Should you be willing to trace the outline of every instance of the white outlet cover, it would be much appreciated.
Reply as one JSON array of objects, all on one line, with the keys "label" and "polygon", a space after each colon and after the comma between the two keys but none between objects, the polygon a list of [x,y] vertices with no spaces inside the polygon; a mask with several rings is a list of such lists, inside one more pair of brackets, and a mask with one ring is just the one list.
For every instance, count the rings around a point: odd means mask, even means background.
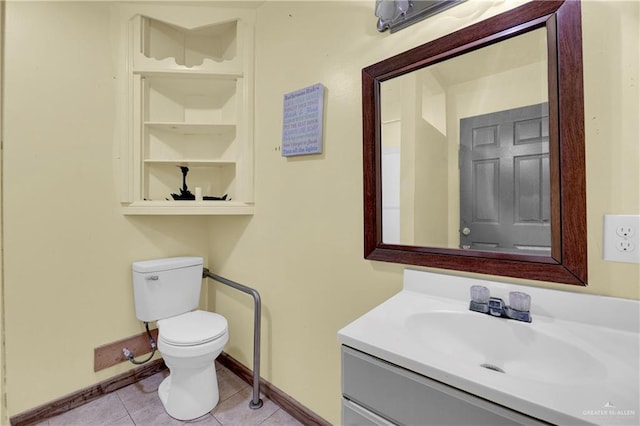
[{"label": "white outlet cover", "polygon": [[[604,260],[621,262],[640,263],[640,237],[640,215],[604,215],[603,246],[603,256]],[[632,231],[628,237],[620,236],[618,230],[621,226]]]}]

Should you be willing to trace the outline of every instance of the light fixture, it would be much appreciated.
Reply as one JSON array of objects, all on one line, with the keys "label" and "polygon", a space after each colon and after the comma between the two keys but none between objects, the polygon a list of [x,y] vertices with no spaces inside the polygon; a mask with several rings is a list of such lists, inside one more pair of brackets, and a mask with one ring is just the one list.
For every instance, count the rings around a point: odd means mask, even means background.
[{"label": "light fixture", "polygon": [[467,0],[376,0],[375,10],[375,14],[378,18],[377,29],[381,32],[388,30],[392,33],[419,21],[436,14]]}]

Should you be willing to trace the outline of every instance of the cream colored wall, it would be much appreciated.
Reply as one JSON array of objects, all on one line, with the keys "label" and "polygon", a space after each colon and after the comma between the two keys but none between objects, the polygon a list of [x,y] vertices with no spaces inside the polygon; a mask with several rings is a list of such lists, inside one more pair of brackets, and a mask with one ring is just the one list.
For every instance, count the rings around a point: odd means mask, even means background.
[{"label": "cream colored wall", "polygon": [[[414,223],[414,239],[412,244],[416,245],[441,247],[447,245],[447,226],[449,213],[447,207],[447,200],[448,196],[446,180],[441,179],[447,175],[447,139],[439,130],[423,119],[420,113],[424,99],[421,95],[415,105],[418,112],[415,122],[415,151],[413,157],[415,186],[413,219]],[[420,84],[415,91],[420,94]]]},{"label": "cream colored wall", "polygon": [[414,223],[414,240],[412,244],[422,246],[446,247],[447,241],[447,231],[450,213],[447,208],[448,197],[446,180],[447,172],[447,139],[439,131],[424,120],[417,120],[415,160],[415,202],[413,215]]},{"label": "cream colored wall", "polygon": [[144,331],[142,324],[135,317],[129,264],[136,260],[177,255],[207,255],[207,219],[194,217],[124,217],[119,210],[116,138],[116,51],[110,33],[112,4],[93,2],[8,2],[6,10],[5,58],[3,198],[6,356],[8,412],[11,416],[130,369],[130,364],[123,364],[97,373],[93,373],[93,351],[95,347]]},{"label": "cream colored wall", "polygon": [[[93,347],[142,331],[133,314],[129,262],[142,258],[209,251],[211,270],[260,290],[263,300],[262,376],[333,423],[339,423],[340,361],[336,331],[400,289],[404,266],[363,260],[362,255],[362,155],[360,70],[365,66],[515,6],[519,2],[469,2],[392,35],[376,33],[372,2],[267,2],[259,8],[256,35],[256,213],[253,217],[173,218],[126,218],[119,214],[114,144],[115,124],[114,64],[109,54],[113,46],[108,36],[109,6],[101,3],[8,3],[7,10],[3,179],[5,319],[8,411],[10,416],[128,369],[126,364],[95,374],[92,367]],[[583,1],[586,100],[589,287],[584,289],[548,284],[555,288],[639,299],[640,266],[601,261],[602,215],[606,213],[640,213],[638,70],[639,55],[638,2]],[[319,82],[327,86],[324,149],[323,155],[283,159],[280,153],[283,94]],[[250,367],[252,356],[252,303],[250,297],[210,282],[210,307],[228,317],[232,337],[226,350]]]},{"label": "cream colored wall", "polygon": [[[336,334],[339,329],[400,289],[404,266],[363,260],[362,189],[361,68],[484,18],[516,3],[470,1],[392,35],[376,33],[372,2],[267,2],[258,9],[256,36],[256,215],[252,218],[213,218],[210,223],[210,268],[223,275],[259,289],[263,300],[262,376],[333,423],[339,423],[340,368],[339,347]],[[587,143],[588,239],[590,285],[587,289],[522,281],[527,284],[639,299],[640,266],[601,261],[602,215],[606,213],[640,213],[638,101],[638,2],[587,1],[583,3],[584,27]],[[287,92],[320,82],[327,87],[323,155],[284,159],[280,155],[283,95]],[[251,298],[216,286],[211,295],[211,307],[228,317],[232,333],[227,351],[250,367],[252,346]]]},{"label": "cream colored wall", "polygon": [[[440,131],[422,118],[424,97],[422,92],[423,80],[421,73],[411,73],[402,77],[402,91],[400,96],[402,105],[400,167],[400,243],[410,245],[445,246],[447,241],[447,192],[441,178],[447,174],[446,159],[447,140]],[[443,209],[432,209],[433,206],[443,206]]]},{"label": "cream colored wall", "polygon": [[583,3],[583,30],[585,95],[585,115],[587,182],[587,217],[590,285],[586,291],[628,298],[640,299],[640,264],[609,262],[602,261],[602,223],[604,214],[640,214],[640,110],[640,1],[621,1],[591,0]]},{"label": "cream colored wall", "polygon": [[420,118],[416,113],[419,91],[416,90],[416,74],[409,74],[402,79],[400,97],[401,111],[400,118],[400,157],[399,166],[400,170],[399,183],[399,198],[400,242],[406,242],[406,244],[414,244],[416,232],[415,225],[416,225],[415,214],[417,197],[416,196],[417,181],[416,170],[416,147],[418,139],[417,122]]},{"label": "cream colored wall", "polygon": [[[4,317],[4,304],[5,299],[4,294],[3,251],[3,241],[2,208],[0,205],[0,424],[4,425],[8,422],[5,395],[5,346],[4,342],[5,338]],[[3,123],[3,95],[4,82],[3,78],[4,62],[4,20],[5,0],[0,0],[0,199],[2,199],[3,173],[2,147]]]}]

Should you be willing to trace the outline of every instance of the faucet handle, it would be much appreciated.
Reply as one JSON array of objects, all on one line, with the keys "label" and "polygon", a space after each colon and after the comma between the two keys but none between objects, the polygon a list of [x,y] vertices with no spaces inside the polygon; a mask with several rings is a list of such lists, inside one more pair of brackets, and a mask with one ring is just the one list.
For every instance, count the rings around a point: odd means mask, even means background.
[{"label": "faucet handle", "polygon": [[487,287],[479,285],[473,285],[470,289],[471,300],[477,303],[486,304],[489,302],[490,294],[489,290]]},{"label": "faucet handle", "polygon": [[515,291],[509,293],[509,304],[512,309],[522,312],[530,312],[531,298],[527,293]]},{"label": "faucet handle", "polygon": [[484,313],[488,313],[489,309],[488,305],[490,297],[489,290],[486,286],[474,285],[470,289],[471,300],[469,303],[469,309],[473,311]]}]

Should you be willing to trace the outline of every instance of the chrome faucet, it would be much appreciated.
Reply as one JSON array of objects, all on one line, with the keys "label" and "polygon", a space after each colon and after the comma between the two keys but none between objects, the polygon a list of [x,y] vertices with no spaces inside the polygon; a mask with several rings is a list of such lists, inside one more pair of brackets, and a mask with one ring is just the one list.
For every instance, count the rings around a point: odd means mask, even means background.
[{"label": "chrome faucet", "polygon": [[525,322],[532,322],[530,311],[531,297],[526,293],[514,291],[509,293],[509,305],[506,305],[504,301],[500,298],[490,296],[489,288],[483,286],[475,285],[470,288],[471,298],[469,309],[472,311],[484,313],[497,317],[507,318]]}]

